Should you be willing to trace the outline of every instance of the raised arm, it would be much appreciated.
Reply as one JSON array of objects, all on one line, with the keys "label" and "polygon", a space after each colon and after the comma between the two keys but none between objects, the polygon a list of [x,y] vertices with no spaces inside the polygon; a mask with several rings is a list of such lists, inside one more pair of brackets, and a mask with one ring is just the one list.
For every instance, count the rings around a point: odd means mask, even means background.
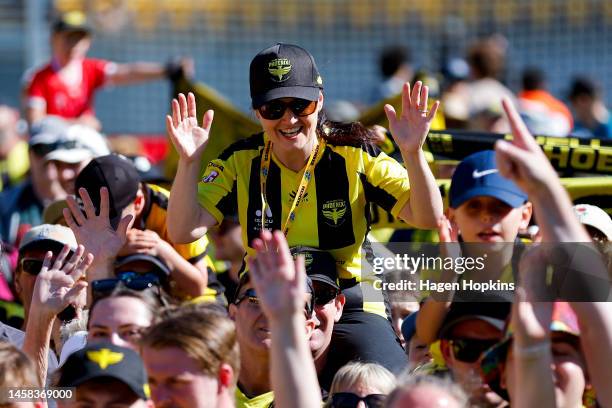
[{"label": "raised arm", "polygon": [[168,232],[171,240],[175,243],[190,243],[202,237],[206,233],[207,228],[216,224],[216,219],[206,210],[197,203],[197,186],[200,175],[201,161],[202,155],[208,143],[214,113],[210,109],[204,114],[201,128],[198,124],[196,116],[196,104],[194,95],[190,92],[187,98],[182,94],[172,101],[172,116],[168,115],[166,119],[166,127],[168,135],[179,155],[178,169],[172,187],[168,205]]},{"label": "raised arm", "polygon": [[163,64],[152,62],[139,62],[116,64],[116,69],[112,72],[108,74],[108,82],[113,85],[122,85],[167,78],[171,78],[183,72],[190,77],[193,73],[193,60],[186,58],[176,62],[170,62],[167,64]]},{"label": "raised arm", "polygon": [[443,203],[438,186],[426,160],[422,147],[439,106],[439,101],[433,104],[431,111],[427,113],[428,99],[428,87],[419,82],[415,83],[411,93],[409,82],[405,84],[402,91],[402,113],[398,116],[392,105],[385,105],[385,110],[393,137],[399,148],[407,171],[410,184],[410,198],[399,214],[401,219],[410,224],[419,228],[435,229],[443,211]]},{"label": "raised arm", "polygon": [[321,396],[313,359],[309,346],[305,329],[306,322],[304,314],[305,291],[305,272],[304,259],[300,257],[294,264],[284,235],[278,230],[272,234],[268,231],[264,231],[260,239],[254,240],[253,245],[257,252],[256,258],[248,261],[253,284],[260,300],[262,308],[270,324],[271,336],[271,382],[275,397],[275,406],[279,407],[308,408],[321,406]]},{"label": "raised arm", "polygon": [[80,279],[92,262],[93,256],[89,253],[85,254],[84,246],[80,245],[70,260],[65,260],[71,248],[66,245],[58,255],[55,262],[51,264],[53,254],[49,251],[45,256],[42,268],[36,279],[33,292],[30,311],[30,317],[27,324],[23,350],[32,360],[36,366],[40,385],[44,384],[47,377],[49,346],[53,324],[57,314],[76,301],[83,293],[87,286],[86,282]]}]

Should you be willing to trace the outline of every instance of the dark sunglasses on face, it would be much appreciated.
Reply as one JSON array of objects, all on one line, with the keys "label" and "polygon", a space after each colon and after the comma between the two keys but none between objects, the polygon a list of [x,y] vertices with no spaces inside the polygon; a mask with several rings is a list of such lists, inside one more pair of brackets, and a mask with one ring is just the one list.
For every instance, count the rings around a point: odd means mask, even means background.
[{"label": "dark sunglasses on face", "polygon": [[[248,299],[249,303],[253,305],[259,305],[260,303],[259,299],[256,294],[255,290],[253,288],[249,288],[241,295],[236,298],[234,302],[235,305],[239,305],[243,300]],[[308,320],[312,315],[314,302],[305,302],[305,315]]]},{"label": "dark sunglasses on face", "polygon": [[492,340],[463,339],[452,339],[450,342],[455,359],[467,363],[474,363],[478,361],[483,353],[498,342],[498,340],[490,339]]},{"label": "dark sunglasses on face", "polygon": [[42,143],[36,144],[30,147],[33,153],[40,157],[44,157],[49,153],[53,151],[61,149],[64,150],[71,150],[84,147],[82,144],[74,140],[68,140],[66,141],[60,141],[53,143]]},{"label": "dark sunglasses on face", "polygon": [[159,278],[153,273],[140,274],[135,272],[119,272],[116,278],[96,280],[92,282],[92,292],[94,299],[97,299],[109,295],[117,286],[121,282],[126,287],[133,290],[140,291],[152,288],[159,290],[160,286]]},{"label": "dark sunglasses on face", "polygon": [[[33,258],[24,258],[20,260],[22,272],[23,271],[31,275],[38,275],[42,269],[43,263],[43,259]],[[71,251],[67,254],[66,260],[71,259],[73,252]],[[52,259],[51,266],[55,261],[55,259]]]},{"label": "dark sunglasses on face", "polygon": [[361,400],[362,400],[367,408],[382,408],[386,399],[386,395],[382,394],[371,394],[364,397],[361,397],[353,393],[343,392],[333,394],[332,399],[332,408],[355,408]]},{"label": "dark sunglasses on face", "polygon": [[314,285],[315,297],[315,305],[319,306],[323,306],[329,303],[336,298],[339,294],[339,290],[331,286],[325,285]]},{"label": "dark sunglasses on face", "polygon": [[303,99],[295,98],[287,102],[285,102],[279,99],[276,99],[264,104],[258,108],[259,113],[264,119],[271,120],[277,120],[283,117],[287,108],[288,108],[297,116],[307,116],[313,113],[316,109],[317,105],[317,101],[311,101]]}]

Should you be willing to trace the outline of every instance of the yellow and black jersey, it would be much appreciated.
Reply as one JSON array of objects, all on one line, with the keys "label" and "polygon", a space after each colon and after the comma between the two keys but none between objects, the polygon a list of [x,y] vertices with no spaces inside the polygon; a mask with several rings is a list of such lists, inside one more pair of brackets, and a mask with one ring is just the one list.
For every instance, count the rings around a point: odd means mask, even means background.
[{"label": "yellow and black jersey", "polygon": [[[334,145],[329,142],[315,164],[314,172],[287,234],[289,246],[303,245],[329,251],[339,264],[339,278],[361,280],[361,268],[362,249],[369,226],[367,207],[371,203],[375,203],[397,216],[410,197],[407,173],[403,166],[376,148],[369,146]],[[243,230],[243,241],[248,255],[254,255],[254,250],[248,245],[261,233],[262,199],[260,183],[260,172],[262,151],[268,138],[262,133],[234,143],[217,158],[209,163],[198,185],[198,198],[200,205],[221,222],[225,215],[238,214]],[[266,185],[266,229],[281,229],[289,213],[304,171],[294,172],[286,167],[272,154]]]},{"label": "yellow and black jersey", "polygon": [[252,398],[248,398],[237,386],[235,390],[235,408],[274,408],[274,395],[272,391],[256,396]]},{"label": "yellow and black jersey", "polygon": [[222,288],[217,282],[212,261],[207,254],[207,249],[209,242],[206,235],[194,242],[187,244],[173,244],[168,235],[166,222],[167,218],[167,210],[169,191],[156,185],[143,183],[143,187],[145,199],[145,205],[140,218],[140,223],[133,227],[143,230],[147,229],[155,232],[164,240],[170,243],[175,250],[185,259],[194,264],[205,257],[208,273],[208,280],[209,292],[205,294],[214,300],[214,295],[222,293]]}]

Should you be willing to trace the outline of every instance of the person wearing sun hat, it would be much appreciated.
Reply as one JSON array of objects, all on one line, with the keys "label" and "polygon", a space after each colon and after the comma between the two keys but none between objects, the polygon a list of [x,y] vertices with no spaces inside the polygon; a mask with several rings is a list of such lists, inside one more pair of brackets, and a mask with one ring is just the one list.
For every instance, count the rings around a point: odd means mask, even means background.
[{"label": "person wearing sun hat", "polygon": [[608,242],[612,241],[612,220],[608,214],[603,210],[601,208],[594,205],[586,204],[578,204],[573,206],[575,214],[579,220],[586,228],[593,240],[599,242]]},{"label": "person wearing sun hat", "polygon": [[518,352],[513,346],[514,330],[511,325],[507,324],[504,337],[501,341],[486,352],[480,362],[482,377],[489,387],[512,404],[512,396],[519,391],[515,388],[516,374],[512,360],[518,358],[534,360],[547,351],[552,352],[552,374],[560,380],[555,381],[555,391],[557,407],[577,407],[582,406],[588,377],[585,360],[580,343],[581,332],[576,315],[568,302],[554,302],[550,327],[551,337],[549,342],[545,342],[539,345],[527,347]]}]

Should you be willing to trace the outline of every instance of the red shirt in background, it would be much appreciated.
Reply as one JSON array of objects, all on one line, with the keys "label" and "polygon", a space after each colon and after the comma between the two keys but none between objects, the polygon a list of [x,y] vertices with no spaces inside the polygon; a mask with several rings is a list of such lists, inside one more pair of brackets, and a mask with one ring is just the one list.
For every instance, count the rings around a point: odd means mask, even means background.
[{"label": "red shirt in background", "polygon": [[66,84],[61,78],[51,62],[34,73],[28,89],[28,105],[32,107],[38,106],[45,107],[47,115],[55,115],[69,119],[74,119],[86,113],[93,114],[93,99],[95,91],[104,85],[109,71],[113,68],[115,64],[106,60],[92,59],[82,59],[82,78],[81,83],[73,86]]}]

